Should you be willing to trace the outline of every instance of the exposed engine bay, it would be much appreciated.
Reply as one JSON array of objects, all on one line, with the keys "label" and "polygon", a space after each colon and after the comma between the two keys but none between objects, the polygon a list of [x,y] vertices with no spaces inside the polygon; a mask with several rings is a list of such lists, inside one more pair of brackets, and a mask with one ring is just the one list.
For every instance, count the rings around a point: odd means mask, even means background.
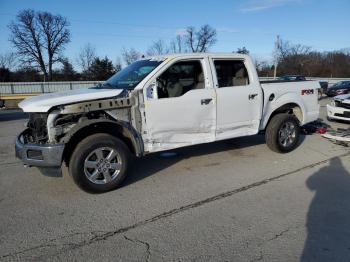
[{"label": "exposed engine bay", "polygon": [[48,114],[46,113],[30,113],[29,116],[29,120],[27,124],[28,130],[24,137],[26,143],[45,143],[47,140],[47,118]]},{"label": "exposed engine bay", "polygon": [[[50,133],[55,135],[55,142],[59,142],[61,137],[67,132],[74,126],[79,123],[83,122],[84,120],[95,119],[108,118],[107,114],[101,111],[99,112],[95,112],[64,115],[58,115],[56,119],[54,120],[53,125],[54,129],[50,129]],[[29,120],[27,124],[28,132],[24,134],[25,143],[42,144],[49,142],[48,121],[48,114],[34,113],[29,113]]]},{"label": "exposed engine bay", "polygon": [[29,113],[29,120],[27,124],[28,130],[23,136],[24,142],[31,144],[60,143],[64,137],[68,134],[73,127],[84,124],[88,121],[99,120],[116,121],[124,121],[131,124],[132,115],[135,115],[134,111],[130,109],[135,103],[135,99],[127,98],[116,98],[82,102],[58,107],[47,113]]}]

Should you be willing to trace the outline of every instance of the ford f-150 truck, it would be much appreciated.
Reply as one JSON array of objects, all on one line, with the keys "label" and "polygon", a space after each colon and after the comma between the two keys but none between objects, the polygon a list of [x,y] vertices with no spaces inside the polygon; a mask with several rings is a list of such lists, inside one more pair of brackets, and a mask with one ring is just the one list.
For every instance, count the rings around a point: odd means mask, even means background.
[{"label": "ford f-150 truck", "polygon": [[300,126],[317,119],[319,114],[319,106],[317,96],[319,83],[314,81],[282,82],[260,82],[254,64],[249,56],[240,54],[193,53],[195,54],[174,54],[141,59],[128,66],[100,85],[88,88],[42,95],[26,99],[19,104],[23,111],[30,113],[27,128],[18,137],[15,144],[16,154],[26,165],[31,166],[59,169],[64,160],[75,183],[83,189],[92,192],[103,192],[117,188],[126,176],[133,155],[139,157],[150,153],[203,143],[257,134],[261,131],[265,133],[267,146],[274,151],[282,153],[290,152],[297,147],[300,133]]}]

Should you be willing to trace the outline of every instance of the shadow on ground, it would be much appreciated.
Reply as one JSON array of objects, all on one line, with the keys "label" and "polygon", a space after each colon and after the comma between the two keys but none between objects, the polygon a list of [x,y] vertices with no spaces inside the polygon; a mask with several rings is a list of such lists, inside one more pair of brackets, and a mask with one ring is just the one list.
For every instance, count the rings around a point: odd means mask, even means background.
[{"label": "shadow on ground", "polygon": [[0,113],[0,122],[4,121],[8,121],[24,119],[28,118],[28,115],[19,110],[1,110]]},{"label": "shadow on ground", "polygon": [[301,259],[302,262],[321,261],[350,261],[350,175],[345,169],[339,158],[333,158],[328,166],[321,169],[310,177],[306,182],[307,186],[310,190],[315,191],[315,195],[310,205],[307,216],[307,237]]},{"label": "shadow on ground", "polygon": [[[196,145],[177,149],[165,152],[175,152],[176,154],[170,157],[163,157],[161,153],[154,153],[142,158],[133,158],[131,166],[131,170],[122,186],[126,186],[153,175],[160,171],[169,167],[185,159],[198,156],[205,155],[234,150],[233,154],[237,153],[238,156],[241,152],[238,149],[246,148],[262,144],[265,144],[265,136],[261,134],[258,135],[242,137],[221,141]],[[298,147],[302,144],[305,139],[305,135],[301,133]],[[216,163],[208,163],[208,165],[214,164]],[[267,146],[265,150],[269,150]]]},{"label": "shadow on ground", "polygon": [[185,159],[197,156],[203,155],[207,155],[232,150],[236,150],[265,143],[265,139],[263,135],[257,135],[255,136],[245,137],[210,143],[181,148],[173,150],[167,152],[172,152],[176,153],[172,156],[166,156],[162,153],[155,153],[139,159],[134,158],[132,161],[131,168],[130,172],[122,186],[126,186],[136,182],[152,175],[177,163]]}]

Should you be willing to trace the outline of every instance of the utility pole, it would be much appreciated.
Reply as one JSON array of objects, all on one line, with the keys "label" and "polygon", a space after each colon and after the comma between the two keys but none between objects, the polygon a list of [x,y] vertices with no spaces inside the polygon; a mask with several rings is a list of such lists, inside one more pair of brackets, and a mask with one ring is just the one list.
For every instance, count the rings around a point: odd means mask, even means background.
[{"label": "utility pole", "polygon": [[280,38],[278,34],[276,39],[275,46],[275,54],[274,61],[275,59],[274,64],[274,79],[276,79],[277,70],[278,62],[278,54],[280,47]]}]

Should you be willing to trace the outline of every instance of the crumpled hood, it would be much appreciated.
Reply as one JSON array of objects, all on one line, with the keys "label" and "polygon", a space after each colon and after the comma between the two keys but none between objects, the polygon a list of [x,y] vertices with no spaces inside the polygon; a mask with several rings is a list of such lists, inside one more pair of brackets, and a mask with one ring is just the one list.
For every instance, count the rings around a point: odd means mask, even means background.
[{"label": "crumpled hood", "polygon": [[24,100],[17,105],[25,112],[48,112],[52,107],[60,105],[69,104],[85,101],[94,100],[113,97],[117,96],[124,91],[121,89],[102,89],[84,88],[79,89],[59,92],[40,95],[31,97]]},{"label": "crumpled hood", "polygon": [[333,98],[337,100],[342,100],[343,103],[349,103],[350,105],[350,94],[342,94],[344,95],[339,95]]}]

